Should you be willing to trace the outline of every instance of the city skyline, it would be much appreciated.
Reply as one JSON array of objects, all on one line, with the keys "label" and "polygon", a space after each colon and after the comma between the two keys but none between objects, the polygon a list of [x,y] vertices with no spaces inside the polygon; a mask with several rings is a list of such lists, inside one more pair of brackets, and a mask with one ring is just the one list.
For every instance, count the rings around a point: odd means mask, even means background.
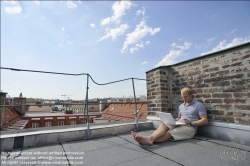
[{"label": "city skyline", "polygon": [[[227,2],[204,2],[136,1],[64,1],[58,2],[36,1],[1,1],[1,67],[6,67],[30,70],[70,73],[89,73],[97,83],[105,83],[128,78],[139,78],[146,79],[145,72],[159,66],[170,65],[250,41],[250,24],[248,20],[250,3],[233,1]],[[86,76],[77,77],[12,71],[8,70],[1,70],[1,90],[14,97],[23,92],[25,97],[56,99],[64,99],[63,94],[69,94],[71,99],[78,100],[85,99],[86,93]],[[133,96],[132,80],[104,86],[95,85],[90,79],[89,84],[89,98],[95,98]],[[135,96],[146,95],[146,81],[135,80]]]}]

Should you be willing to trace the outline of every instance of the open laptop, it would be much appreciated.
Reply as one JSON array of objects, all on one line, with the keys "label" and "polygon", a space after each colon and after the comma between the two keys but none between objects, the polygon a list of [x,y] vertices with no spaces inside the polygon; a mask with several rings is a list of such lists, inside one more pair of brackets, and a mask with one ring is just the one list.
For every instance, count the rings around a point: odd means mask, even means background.
[{"label": "open laptop", "polygon": [[171,113],[159,112],[157,112],[158,115],[163,123],[165,124],[180,125],[187,125],[183,122],[175,121]]}]

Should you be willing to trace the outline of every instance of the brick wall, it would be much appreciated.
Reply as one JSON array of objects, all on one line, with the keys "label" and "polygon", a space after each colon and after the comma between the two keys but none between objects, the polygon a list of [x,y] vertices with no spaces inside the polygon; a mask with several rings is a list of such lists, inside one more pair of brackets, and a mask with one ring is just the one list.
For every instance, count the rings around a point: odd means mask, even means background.
[{"label": "brick wall", "polygon": [[180,90],[184,87],[189,87],[193,90],[195,99],[203,103],[207,110],[209,120],[223,121],[233,123],[250,124],[250,43],[241,45],[215,53],[200,57],[170,66],[162,66],[146,72],[147,76],[147,87],[148,111],[158,111],[171,112],[176,118],[178,111],[178,107],[183,101],[180,94]]}]

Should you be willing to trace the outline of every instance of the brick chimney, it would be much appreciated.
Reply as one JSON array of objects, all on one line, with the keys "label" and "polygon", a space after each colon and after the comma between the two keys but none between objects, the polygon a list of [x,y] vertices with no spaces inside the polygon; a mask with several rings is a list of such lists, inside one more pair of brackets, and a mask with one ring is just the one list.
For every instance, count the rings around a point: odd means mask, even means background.
[{"label": "brick chimney", "polygon": [[[21,105],[26,104],[26,98],[23,97],[22,93],[20,93],[19,97],[15,97],[14,100],[14,105]],[[28,112],[28,106],[15,106],[14,108],[19,112],[24,115],[27,110]]]},{"label": "brick chimney", "polygon": [[[0,92],[0,105],[5,105],[6,98],[6,94],[8,94],[4,92]],[[2,132],[2,125],[3,121],[4,111],[5,107],[0,107],[0,129]]]}]

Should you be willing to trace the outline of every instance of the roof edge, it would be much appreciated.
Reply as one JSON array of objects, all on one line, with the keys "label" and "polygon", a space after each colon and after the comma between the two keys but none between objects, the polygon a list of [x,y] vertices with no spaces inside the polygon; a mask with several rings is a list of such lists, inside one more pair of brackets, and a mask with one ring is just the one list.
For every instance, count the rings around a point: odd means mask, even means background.
[{"label": "roof edge", "polygon": [[186,62],[201,58],[215,54],[225,51],[237,48],[238,47],[244,46],[250,44],[250,41],[246,42],[245,42],[241,44],[237,45],[227,48],[217,51],[206,54],[193,58],[186,60],[170,65],[159,66],[145,72],[146,73],[150,72],[151,71],[165,67],[169,67],[173,66]]}]

